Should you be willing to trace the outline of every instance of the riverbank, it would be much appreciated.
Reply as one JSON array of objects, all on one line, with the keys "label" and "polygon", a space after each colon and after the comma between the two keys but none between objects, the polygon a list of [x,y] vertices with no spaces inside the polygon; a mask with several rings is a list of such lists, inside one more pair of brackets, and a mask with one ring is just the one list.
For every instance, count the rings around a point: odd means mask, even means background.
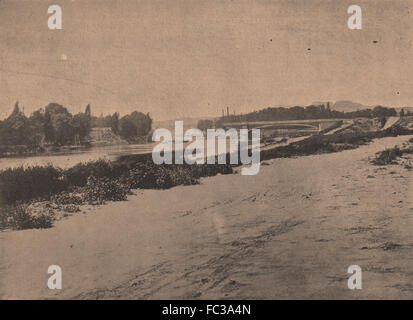
[{"label": "riverbank", "polygon": [[[83,212],[57,222],[54,228],[43,230],[8,231],[0,233],[0,298],[151,299],[210,299],[327,299],[411,299],[413,295],[410,278],[413,268],[410,260],[413,202],[410,188],[413,172],[399,165],[376,166],[369,163],[377,152],[406,142],[413,136],[400,136],[377,139],[356,149],[334,153],[267,160],[257,176],[232,175],[203,178],[200,185],[176,187],[168,190],[137,190],[127,201],[85,208]],[[46,288],[47,267],[53,264],[61,265],[63,273],[63,289],[51,291]],[[354,263],[363,269],[363,290],[348,290],[347,285],[347,267]]]},{"label": "riverbank", "polygon": [[[68,215],[64,213],[72,213],[80,211],[79,205],[87,204],[92,205],[105,203],[107,201],[125,201],[133,189],[166,189],[180,185],[189,185],[198,184],[200,178],[220,174],[228,174],[233,172],[233,168],[241,164],[230,164],[230,154],[226,155],[226,164],[220,165],[199,164],[195,165],[155,165],[151,158],[151,154],[146,154],[128,155],[122,156],[115,162],[101,160],[84,164],[80,163],[69,169],[56,168],[50,165],[43,167],[22,167],[0,171],[0,230],[10,228],[16,229],[45,228],[51,227],[55,218]],[[385,130],[361,132],[357,127],[356,132],[352,132],[329,135],[315,135],[285,145],[272,148],[265,147],[261,152],[261,160],[292,157],[335,152],[353,149],[370,142],[374,139],[390,136],[405,135],[413,131],[401,126],[395,125]],[[41,205],[32,206],[41,201]],[[57,216],[55,210],[60,211]]]},{"label": "riverbank", "polygon": [[137,145],[135,144],[143,145],[150,144],[144,139],[135,139],[128,142],[125,141],[113,143],[106,142],[96,143],[85,143],[81,145],[48,146],[30,146],[24,145],[4,146],[0,147],[0,159],[11,159],[20,157],[33,158],[40,156],[47,157],[56,156],[71,153],[75,154],[90,150],[94,148],[98,148],[102,149],[110,147],[124,148],[129,145]]}]

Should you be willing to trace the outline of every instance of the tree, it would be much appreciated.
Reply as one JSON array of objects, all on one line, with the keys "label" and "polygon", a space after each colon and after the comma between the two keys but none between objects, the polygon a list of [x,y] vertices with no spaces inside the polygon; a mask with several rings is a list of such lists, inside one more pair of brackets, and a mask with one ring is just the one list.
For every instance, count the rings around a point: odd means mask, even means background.
[{"label": "tree", "polygon": [[133,123],[129,118],[125,117],[124,117],[122,118],[121,118],[119,123],[120,127],[120,135],[123,139],[127,139],[132,138],[137,136],[136,126]]},{"label": "tree", "polygon": [[57,145],[61,145],[70,144],[74,142],[75,131],[72,124],[72,116],[64,106],[54,103],[50,103],[45,109],[45,117],[46,121],[45,128],[45,132],[46,140]]},{"label": "tree", "polygon": [[114,134],[119,134],[119,114],[120,113],[116,112],[110,117],[110,126]]},{"label": "tree", "polygon": [[89,135],[92,125],[92,123],[91,108],[89,103],[86,107],[86,108],[84,113],[79,113],[74,116],[71,122],[74,132],[74,140],[77,142],[84,142],[85,140]]},{"label": "tree", "polygon": [[46,120],[45,116],[44,111],[43,109],[39,109],[32,113],[28,120],[29,132],[29,141],[30,139],[32,145],[40,146],[44,140],[45,138],[45,130]]},{"label": "tree", "polygon": [[90,132],[91,127],[90,123],[90,119],[86,114],[82,113],[77,113],[73,118],[71,122],[71,124],[73,128],[75,137],[77,137],[78,141],[81,142],[85,141],[85,140],[88,136]]},{"label": "tree", "polygon": [[395,109],[393,108],[388,108],[381,106],[377,106],[373,108],[373,117],[382,117],[397,116],[397,113]]},{"label": "tree", "polygon": [[16,101],[14,108],[11,115],[9,117],[15,116],[20,114],[21,112],[19,107],[19,103],[20,102]]},{"label": "tree", "polygon": [[61,113],[54,115],[53,119],[54,135],[54,139],[55,139],[54,143],[61,146],[70,144],[74,142],[75,131],[72,125],[72,118],[62,113]]},{"label": "tree", "polygon": [[91,107],[89,103],[86,107],[85,112],[85,116],[89,118],[91,118]]},{"label": "tree", "polygon": [[27,143],[28,131],[27,123],[27,119],[25,115],[20,111],[19,104],[20,103],[16,102],[13,111],[7,119],[3,122],[4,128],[7,132],[7,137],[6,144],[15,145],[22,145]]},{"label": "tree", "polygon": [[129,116],[130,121],[135,125],[136,129],[136,135],[139,136],[144,136],[148,134],[148,133],[151,129],[152,120],[149,115],[149,114],[146,115],[140,112],[134,111]]},{"label": "tree", "polygon": [[137,137],[141,137],[145,136],[150,132],[152,123],[152,119],[150,118],[149,114],[144,114],[140,112],[135,111],[121,118],[119,122],[119,132],[121,137],[125,139]]},{"label": "tree", "polygon": [[211,120],[203,120],[201,119],[199,120],[197,125],[198,129],[203,130],[201,131],[208,129],[212,129],[213,127],[213,121]]}]

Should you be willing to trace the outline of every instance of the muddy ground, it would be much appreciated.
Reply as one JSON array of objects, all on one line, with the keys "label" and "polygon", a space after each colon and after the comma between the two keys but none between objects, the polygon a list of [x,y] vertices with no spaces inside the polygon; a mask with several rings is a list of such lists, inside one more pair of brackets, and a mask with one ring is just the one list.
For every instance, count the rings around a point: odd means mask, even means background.
[{"label": "muddy ground", "polygon": [[[52,229],[40,230],[8,231],[0,233],[0,298],[141,299],[346,299],[413,299],[413,191],[411,187],[413,172],[399,165],[373,166],[369,162],[376,152],[408,140],[411,136],[379,139],[361,148],[336,153],[266,161],[257,176],[243,176],[239,174],[206,178],[198,186],[184,186],[162,191],[147,190],[139,191],[126,202],[111,203],[101,207],[85,208],[84,212],[57,222]],[[47,289],[47,267],[52,264],[61,266],[63,274],[63,290]],[[349,290],[347,286],[347,267],[355,264],[362,268],[362,290]]]}]

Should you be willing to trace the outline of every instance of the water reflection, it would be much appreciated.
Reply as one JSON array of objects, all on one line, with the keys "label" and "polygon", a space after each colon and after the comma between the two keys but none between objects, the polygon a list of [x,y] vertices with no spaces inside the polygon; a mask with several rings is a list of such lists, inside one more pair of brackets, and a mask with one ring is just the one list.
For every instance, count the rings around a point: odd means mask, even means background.
[{"label": "water reflection", "polygon": [[23,166],[25,167],[38,165],[41,166],[51,164],[56,167],[65,168],[71,167],[81,162],[95,161],[99,159],[114,160],[118,157],[124,155],[138,154],[151,153],[153,148],[158,143],[152,143],[148,144],[119,145],[105,146],[99,146],[83,149],[70,150],[39,155],[31,156],[14,157],[0,158],[0,170],[16,167]]}]

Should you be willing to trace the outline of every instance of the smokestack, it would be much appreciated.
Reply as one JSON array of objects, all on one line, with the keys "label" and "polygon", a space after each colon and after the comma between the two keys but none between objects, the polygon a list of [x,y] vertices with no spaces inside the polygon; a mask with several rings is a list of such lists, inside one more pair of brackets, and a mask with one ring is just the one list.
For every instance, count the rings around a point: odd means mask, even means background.
[{"label": "smokestack", "polygon": [[229,115],[229,106],[227,106],[227,115],[229,118],[230,113]]}]

